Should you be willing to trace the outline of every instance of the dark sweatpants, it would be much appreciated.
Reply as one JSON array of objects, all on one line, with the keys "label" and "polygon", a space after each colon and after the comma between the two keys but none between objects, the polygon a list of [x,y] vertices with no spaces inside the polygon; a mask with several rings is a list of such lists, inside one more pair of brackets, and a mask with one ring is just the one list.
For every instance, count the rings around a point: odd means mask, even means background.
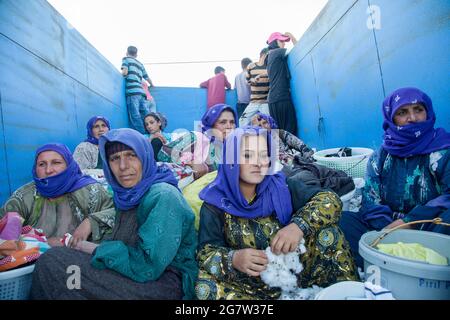
[{"label": "dark sweatpants", "polygon": [[[65,247],[56,247],[49,250],[38,259],[33,274],[33,279],[31,291],[31,299],[36,300],[73,300],[96,299],[108,300],[153,299],[161,300],[166,299],[173,300],[177,300],[181,299],[183,295],[181,277],[181,273],[176,270],[168,267],[158,280],[141,283],[132,280],[114,271],[107,269],[102,270],[94,268],[90,265],[91,255],[72,249]],[[73,283],[69,277],[75,272],[67,273],[67,268],[72,265],[80,267],[80,281],[81,289],[68,289],[67,282]]]},{"label": "dark sweatpants", "polygon": [[274,103],[269,103],[269,108],[271,117],[277,122],[278,128],[289,132],[297,136],[297,121],[295,109],[293,105],[291,100],[284,100],[286,101],[281,101]]}]

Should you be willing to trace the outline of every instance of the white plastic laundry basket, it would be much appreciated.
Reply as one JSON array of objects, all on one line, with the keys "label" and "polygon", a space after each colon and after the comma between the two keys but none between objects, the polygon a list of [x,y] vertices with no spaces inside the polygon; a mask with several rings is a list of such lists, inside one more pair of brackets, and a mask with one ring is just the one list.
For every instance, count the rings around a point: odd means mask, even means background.
[{"label": "white plastic laundry basket", "polygon": [[32,273],[34,270],[35,264],[28,266],[8,271],[0,272],[0,300],[28,300],[32,281]]},{"label": "white plastic laundry basket", "polygon": [[341,148],[335,148],[323,150],[317,152],[312,156],[317,160],[317,164],[325,166],[332,169],[342,170],[343,171],[353,178],[364,178],[366,173],[367,163],[374,150],[367,148],[351,147],[352,151],[352,156],[348,157],[325,157],[325,155],[333,154],[338,152]]}]

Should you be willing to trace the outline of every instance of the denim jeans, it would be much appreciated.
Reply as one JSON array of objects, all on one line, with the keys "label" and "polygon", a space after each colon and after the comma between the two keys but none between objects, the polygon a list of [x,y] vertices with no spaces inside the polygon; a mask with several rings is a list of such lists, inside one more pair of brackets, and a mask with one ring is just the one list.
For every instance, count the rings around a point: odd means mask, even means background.
[{"label": "denim jeans", "polygon": [[146,100],[147,102],[148,107],[150,112],[156,112],[156,103],[154,99],[150,100]]},{"label": "denim jeans", "polygon": [[145,97],[141,95],[133,95],[126,98],[129,117],[130,123],[132,128],[138,131],[143,134],[145,133],[144,123],[144,119],[145,115],[149,113],[149,106]]},{"label": "denim jeans", "polygon": [[267,103],[257,103],[251,102],[245,109],[242,115],[239,120],[239,126],[243,126],[248,125],[251,121],[252,117],[258,112],[260,112],[264,114],[270,115],[269,111],[269,107]]}]

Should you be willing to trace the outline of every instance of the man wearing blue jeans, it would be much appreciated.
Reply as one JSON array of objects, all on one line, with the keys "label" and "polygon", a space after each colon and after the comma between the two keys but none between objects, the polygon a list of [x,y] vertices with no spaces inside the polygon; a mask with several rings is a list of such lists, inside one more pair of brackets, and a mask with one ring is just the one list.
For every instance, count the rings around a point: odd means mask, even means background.
[{"label": "man wearing blue jeans", "polygon": [[142,83],[143,79],[148,82],[150,87],[153,85],[142,63],[137,60],[137,48],[133,46],[128,47],[126,57],[123,58],[122,63],[122,74],[125,78],[126,82],[126,100],[131,127],[136,130],[144,134],[145,130],[143,122],[145,115],[150,112],[148,103],[147,103],[145,91],[142,87]]}]

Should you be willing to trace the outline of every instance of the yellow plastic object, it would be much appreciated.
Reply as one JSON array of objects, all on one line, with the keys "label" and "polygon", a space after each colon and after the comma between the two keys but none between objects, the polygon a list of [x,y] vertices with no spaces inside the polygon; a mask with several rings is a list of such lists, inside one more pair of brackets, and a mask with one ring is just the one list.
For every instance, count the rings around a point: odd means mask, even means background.
[{"label": "yellow plastic object", "polygon": [[215,179],[217,175],[217,171],[214,171],[207,174],[196,180],[187,186],[183,190],[183,194],[188,203],[192,209],[195,215],[195,227],[198,232],[198,228],[199,230],[200,210],[203,202],[198,196],[201,190],[205,187]]},{"label": "yellow plastic object", "polygon": [[429,248],[425,247],[421,244],[417,243],[407,243],[397,242],[399,243],[387,244],[378,244],[377,247],[381,252],[391,255],[403,258],[425,262],[430,264],[441,265],[447,266],[448,264],[447,258],[441,255],[435,251]]}]

